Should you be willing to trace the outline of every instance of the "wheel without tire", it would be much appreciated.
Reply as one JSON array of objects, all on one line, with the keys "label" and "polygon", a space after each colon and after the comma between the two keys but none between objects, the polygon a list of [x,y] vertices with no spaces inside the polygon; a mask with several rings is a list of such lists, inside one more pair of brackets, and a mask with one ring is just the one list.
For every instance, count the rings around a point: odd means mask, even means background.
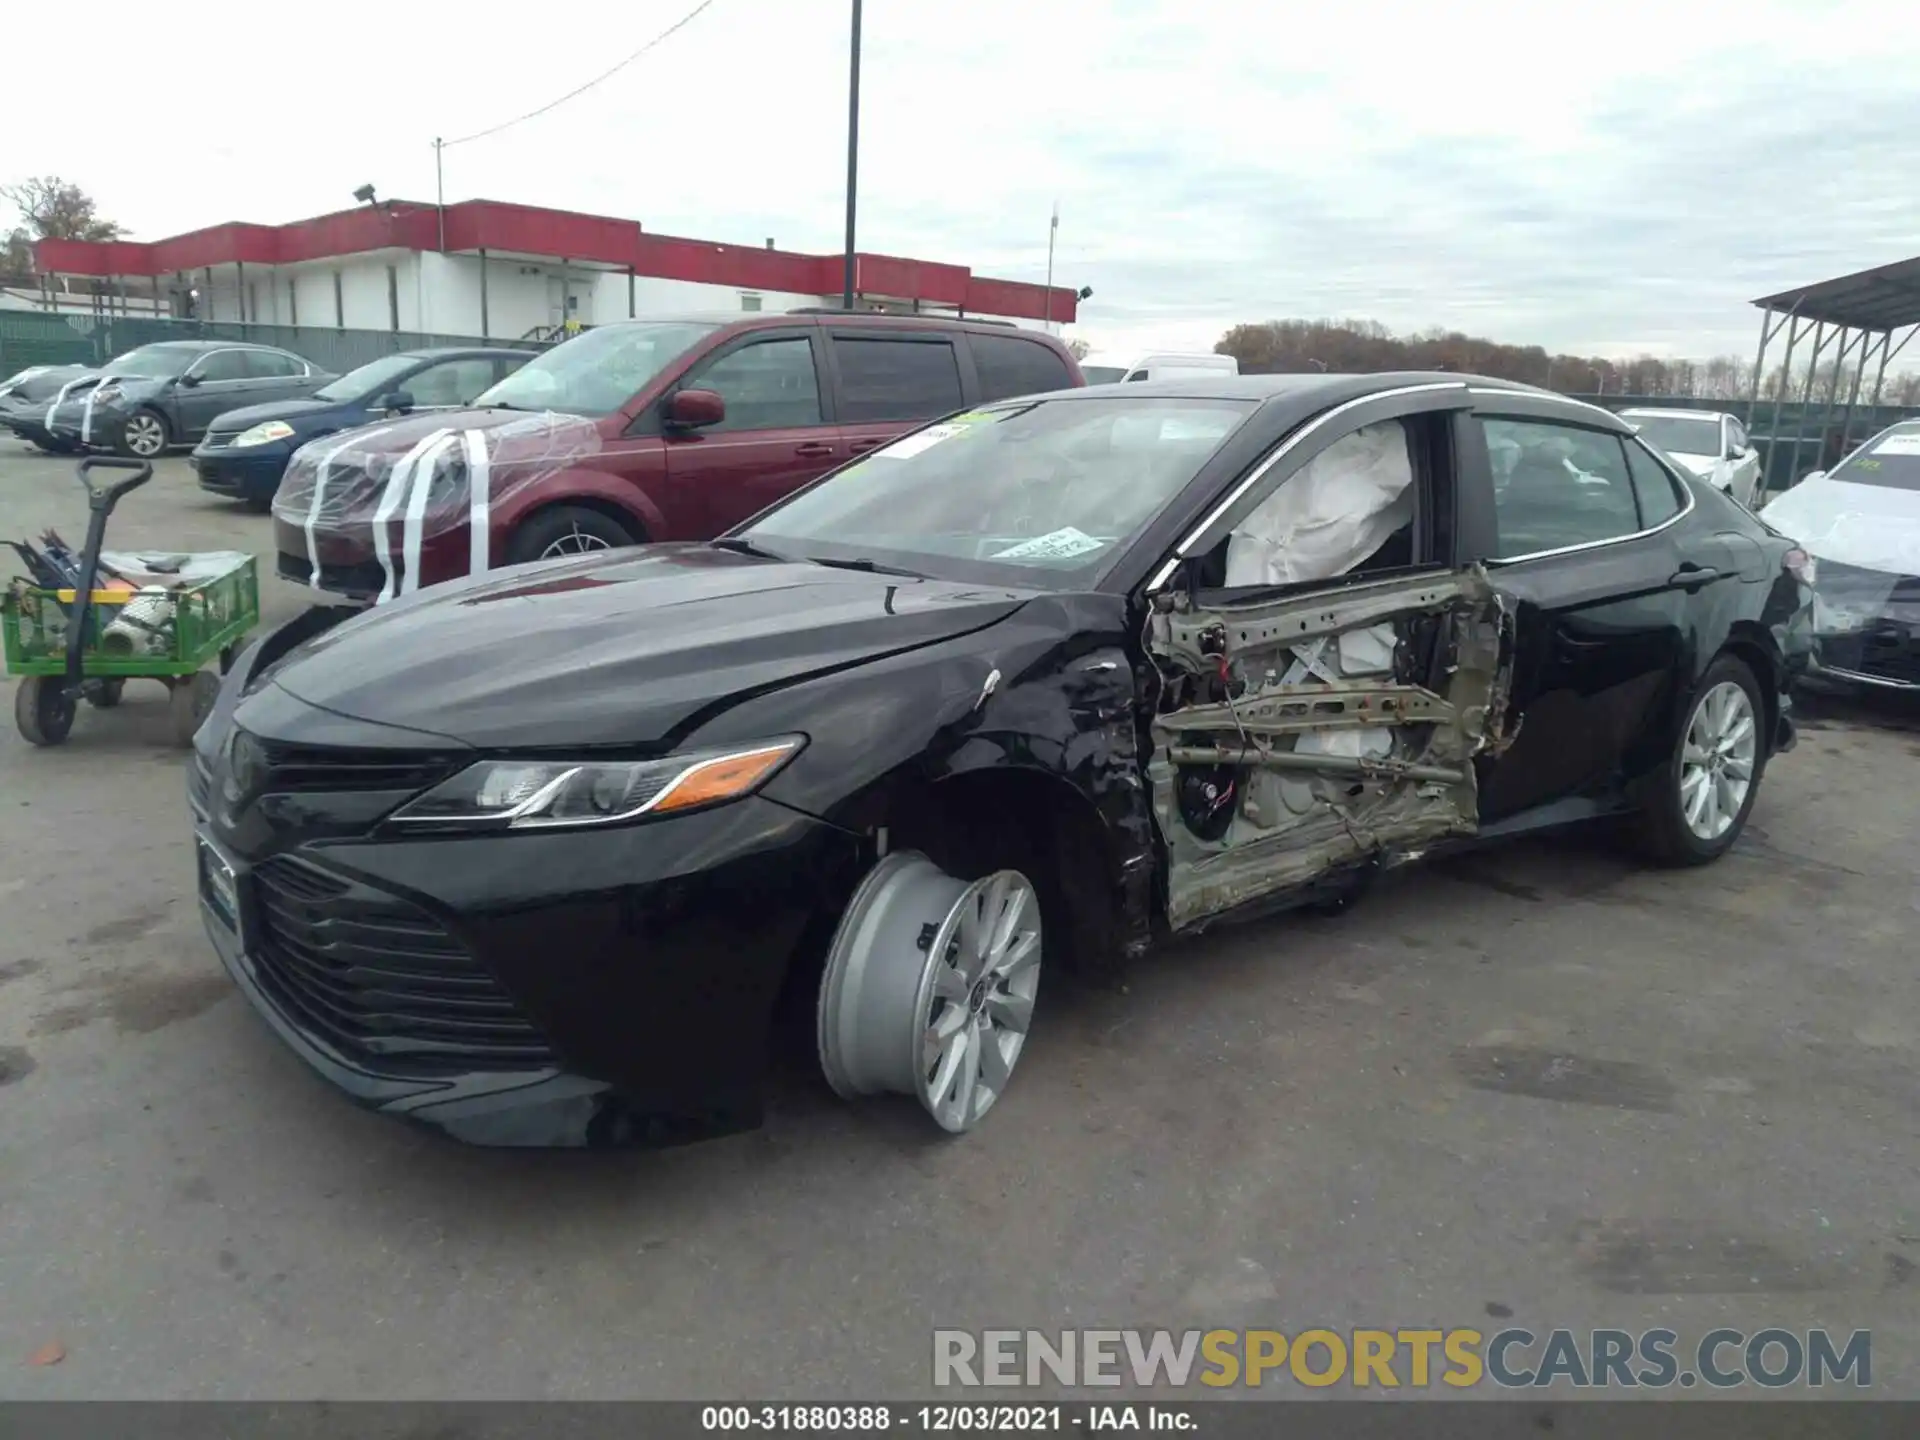
[{"label": "wheel without tire", "polygon": [[507,564],[583,554],[636,544],[638,537],[624,525],[602,513],[584,507],[563,505],[536,512],[516,529],[507,544]]},{"label": "wheel without tire", "polygon": [[972,1129],[1003,1094],[1026,1041],[1043,959],[1041,913],[1036,887],[1019,870],[1001,869],[971,883],[949,875],[918,851],[899,851],[882,859],[860,885],[843,916],[830,948],[819,997],[817,1038],[820,1062],[832,1088],[845,1099],[885,1092],[913,1095],[944,1130],[958,1134]]},{"label": "wheel without tire", "polygon": [[86,690],[86,698],[89,704],[100,709],[109,709],[118,706],[122,698],[124,687],[124,679],[115,678],[97,681]]},{"label": "wheel without tire", "polygon": [[142,459],[152,459],[162,454],[172,442],[170,427],[165,416],[151,409],[141,409],[130,416],[124,424],[114,447],[119,454]]},{"label": "wheel without tire", "polygon": [[169,708],[176,741],[183,745],[190,745],[198,729],[212,708],[220,687],[220,678],[214,671],[204,670],[179,679],[170,687]]},{"label": "wheel without tire", "polygon": [[1709,863],[1730,849],[1742,831],[1757,795],[1768,754],[1764,697],[1750,669],[1735,657],[1722,655],[1712,663],[1696,687],[1672,755],[1643,804],[1642,836],[1645,849],[1657,862],[1682,867]]},{"label": "wheel without tire", "polygon": [[16,724],[23,737],[36,746],[55,746],[64,742],[70,733],[76,710],[72,697],[66,693],[64,680],[60,678],[32,676],[21,680],[16,688],[15,709]]}]

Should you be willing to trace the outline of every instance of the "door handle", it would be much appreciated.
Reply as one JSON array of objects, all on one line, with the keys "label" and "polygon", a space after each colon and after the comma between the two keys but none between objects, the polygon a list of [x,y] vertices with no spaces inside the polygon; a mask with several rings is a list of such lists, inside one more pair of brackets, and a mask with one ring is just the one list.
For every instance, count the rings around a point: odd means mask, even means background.
[{"label": "door handle", "polygon": [[830,444],[819,442],[806,442],[796,446],[795,455],[803,457],[812,457],[827,456],[833,454],[833,448]]},{"label": "door handle", "polygon": [[879,447],[882,442],[878,440],[870,439],[854,441],[850,445],[850,454],[864,454]]},{"label": "door handle", "polygon": [[1668,586],[1682,588],[1692,593],[1721,578],[1721,571],[1711,567],[1703,567],[1687,561],[1669,579]]}]

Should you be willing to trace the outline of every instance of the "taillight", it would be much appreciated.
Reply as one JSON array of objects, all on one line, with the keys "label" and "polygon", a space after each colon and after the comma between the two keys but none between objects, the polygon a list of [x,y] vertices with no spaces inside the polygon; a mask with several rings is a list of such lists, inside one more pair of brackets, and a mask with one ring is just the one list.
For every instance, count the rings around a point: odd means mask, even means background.
[{"label": "taillight", "polygon": [[1815,586],[1817,575],[1817,559],[1802,549],[1796,547],[1788,550],[1783,558],[1783,568],[1801,583],[1809,587]]}]

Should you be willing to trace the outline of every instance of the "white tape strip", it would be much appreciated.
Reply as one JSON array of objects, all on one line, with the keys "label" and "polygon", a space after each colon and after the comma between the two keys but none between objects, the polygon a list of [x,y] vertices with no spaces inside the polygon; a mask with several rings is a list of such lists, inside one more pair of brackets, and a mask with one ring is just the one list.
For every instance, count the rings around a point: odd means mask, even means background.
[{"label": "white tape strip", "polygon": [[327,484],[334,458],[353,445],[370,441],[392,427],[383,427],[371,431],[358,433],[331,446],[320,458],[316,466],[313,492],[303,527],[310,566],[310,589],[321,594],[321,566],[318,549],[318,528],[323,509]]},{"label": "white tape strip", "polygon": [[55,413],[60,405],[64,402],[73,386],[79,383],[79,379],[67,381],[61,388],[48,408],[45,419],[45,426],[51,432]]},{"label": "white tape strip", "polygon": [[405,499],[414,468],[419,459],[452,432],[443,427],[431,433],[416,443],[393,468],[372,519],[374,549],[385,576],[378,602],[393,599],[396,592],[396,576],[390,546],[390,521]]},{"label": "white tape strip", "polygon": [[490,462],[485,432],[469,428],[462,434],[466,455],[470,496],[470,545],[469,574],[481,574],[490,569]]},{"label": "white tape strip", "polygon": [[95,397],[99,388],[96,384],[87,391],[83,409],[82,423],[80,437],[83,444],[91,443],[91,424],[94,408]]},{"label": "white tape strip", "polygon": [[454,445],[456,438],[451,432],[442,432],[440,439],[416,462],[403,527],[403,572],[399,578],[399,594],[415,592],[419,587],[420,559],[423,537],[424,518],[437,466],[442,454]]}]

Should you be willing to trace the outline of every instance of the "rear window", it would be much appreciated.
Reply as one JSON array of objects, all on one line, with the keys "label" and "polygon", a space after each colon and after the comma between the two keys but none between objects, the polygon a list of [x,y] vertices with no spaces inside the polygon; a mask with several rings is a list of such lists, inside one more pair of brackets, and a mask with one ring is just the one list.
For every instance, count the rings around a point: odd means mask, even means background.
[{"label": "rear window", "polygon": [[1908,490],[1920,490],[1920,427],[1891,431],[1877,437],[1830,473],[1833,479],[1850,483]]},{"label": "rear window", "polygon": [[964,403],[954,347],[949,339],[928,340],[899,337],[834,337],[833,346],[837,359],[841,391],[840,419],[849,422],[929,419],[955,410]]},{"label": "rear window", "polygon": [[1082,374],[1089,385],[1107,384],[1121,382],[1127,371],[1121,367],[1100,365],[1082,365]]},{"label": "rear window", "polygon": [[1066,365],[1057,353],[1041,343],[1025,338],[972,334],[969,338],[983,402],[1070,388],[1074,382]]}]

